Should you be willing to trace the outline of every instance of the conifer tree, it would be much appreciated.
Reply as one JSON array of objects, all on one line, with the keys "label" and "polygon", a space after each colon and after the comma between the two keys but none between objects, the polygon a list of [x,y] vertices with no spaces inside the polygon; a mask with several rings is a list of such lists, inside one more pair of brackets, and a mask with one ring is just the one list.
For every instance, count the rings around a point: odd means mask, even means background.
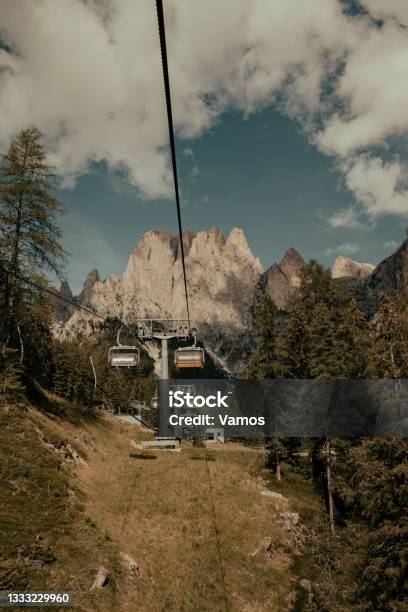
[{"label": "conifer tree", "polygon": [[405,290],[395,293],[390,296],[382,296],[380,307],[374,319],[371,331],[371,345],[368,355],[368,372],[370,376],[387,379],[408,378],[408,296]]},{"label": "conifer tree", "polygon": [[299,290],[292,300],[290,312],[287,318],[286,325],[277,343],[277,358],[276,371],[281,378],[357,378],[364,375],[366,363],[365,358],[367,346],[367,325],[354,300],[342,293],[331,277],[330,271],[312,261],[303,270]]},{"label": "conifer tree", "polygon": [[[331,276],[331,272],[312,260],[303,270],[299,290],[293,298],[286,326],[277,343],[277,356],[276,371],[278,376],[286,378],[313,379],[360,378],[365,375],[367,340],[367,324],[357,307],[355,301],[342,292]],[[312,459],[313,474],[316,482],[323,481],[331,532],[334,528],[333,477],[333,457],[335,440],[321,438],[313,440]]]},{"label": "conifer tree", "polygon": [[0,353],[0,397],[2,401],[6,401],[11,400],[15,401],[21,399],[23,395],[23,386],[21,380],[21,370],[18,363],[17,351],[10,349],[6,349]]},{"label": "conifer tree", "polygon": [[250,367],[250,372],[251,376],[258,379],[275,378],[276,340],[276,328],[277,308],[269,295],[264,293],[260,293],[257,298],[254,315],[255,346],[251,356]]},{"label": "conifer tree", "polygon": [[39,132],[34,129],[24,129],[11,144],[8,151],[3,157],[0,167],[0,250],[3,267],[5,271],[3,325],[3,342],[6,346],[17,325],[25,295],[30,290],[18,280],[18,275],[30,276],[34,272],[39,272],[45,269],[60,275],[64,254],[59,242],[61,235],[56,223],[57,218],[64,210],[59,201],[51,195],[54,184],[54,179]]},{"label": "conifer tree", "polygon": [[351,379],[360,378],[364,375],[366,366],[367,332],[367,324],[364,318],[358,310],[354,302],[350,301],[338,292],[333,292],[331,303],[321,302],[315,305],[314,316],[309,327],[309,351],[308,358],[311,378],[347,378]]},{"label": "conifer tree", "polygon": [[306,378],[310,378],[309,355],[309,339],[308,328],[310,321],[299,297],[297,296],[292,300],[291,311],[287,318],[285,328],[282,332],[277,341],[275,370],[278,377],[283,378],[294,378],[299,379]]}]

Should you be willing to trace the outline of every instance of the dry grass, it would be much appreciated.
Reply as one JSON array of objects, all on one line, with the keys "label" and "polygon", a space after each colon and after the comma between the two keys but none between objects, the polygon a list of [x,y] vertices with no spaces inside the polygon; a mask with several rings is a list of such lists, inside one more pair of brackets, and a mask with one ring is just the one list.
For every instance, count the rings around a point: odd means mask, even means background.
[{"label": "dry grass", "polygon": [[[268,498],[262,497],[250,473],[260,459],[258,453],[233,445],[228,445],[225,452],[220,450],[184,448],[181,453],[149,451],[156,459],[148,461],[142,460],[132,449],[131,440],[139,437],[136,428],[110,419],[97,427],[92,426],[90,434],[99,450],[82,470],[81,481],[88,498],[86,510],[98,526],[109,533],[119,549],[137,560],[142,570],[142,576],[130,583],[124,583],[114,594],[111,604],[115,610],[198,610],[248,610],[287,610],[286,598],[292,587],[292,579],[289,568],[289,558],[285,552],[285,537],[277,523],[277,517]],[[254,559],[250,555],[266,535],[272,537],[275,552],[270,561],[261,555]],[[216,461],[192,461],[191,457],[210,454]]]},{"label": "dry grass", "polygon": [[[45,415],[31,409],[16,416],[3,414],[3,457],[8,453],[3,472],[10,482],[4,492],[8,514],[0,513],[0,527],[5,531],[11,527],[9,550],[3,559],[6,567],[15,566],[17,585],[28,589],[67,589],[77,594],[78,609],[104,612],[173,611],[287,611],[286,599],[294,584],[286,547],[287,543],[269,499],[261,496],[252,474],[258,467],[262,457],[257,452],[234,444],[223,447],[200,449],[185,446],[181,453],[137,450],[130,442],[152,436],[112,417],[76,425],[51,414]],[[17,550],[20,545],[32,546],[38,535],[56,559],[41,570],[26,562],[17,560]],[[61,466],[60,459],[41,439],[38,431],[48,439],[70,445],[86,461]],[[110,583],[103,590],[89,591],[99,565],[104,565],[110,572]],[[270,560],[261,554],[254,558],[250,556],[265,536],[272,537],[274,552]],[[120,553],[125,553],[139,562],[142,574],[132,578],[124,565]],[[21,491],[13,492],[16,471]],[[30,461],[32,466],[25,472],[23,468]]]},{"label": "dry grass", "polygon": [[74,444],[75,438],[80,438],[80,430],[72,425],[60,422],[56,417],[50,418],[21,406],[1,405],[0,413],[0,590],[66,590],[80,594],[88,591],[94,577],[95,567],[101,559],[115,560],[116,556],[116,546],[106,538],[105,533],[85,517],[80,490],[73,490],[74,475],[71,468],[61,463],[61,455],[54,451],[51,441],[60,449],[65,442]]}]

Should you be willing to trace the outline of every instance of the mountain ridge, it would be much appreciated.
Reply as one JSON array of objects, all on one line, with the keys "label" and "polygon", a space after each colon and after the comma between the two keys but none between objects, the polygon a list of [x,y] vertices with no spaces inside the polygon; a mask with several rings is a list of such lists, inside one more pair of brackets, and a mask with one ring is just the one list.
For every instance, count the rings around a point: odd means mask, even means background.
[{"label": "mountain ridge", "polygon": [[[252,319],[252,308],[256,287],[263,270],[260,260],[252,254],[243,231],[234,227],[226,238],[218,228],[194,233],[188,230],[183,236],[191,318],[193,324],[199,328],[199,334],[222,360],[236,359],[234,355],[236,343],[242,346]],[[167,230],[153,230],[144,234],[130,254],[127,266],[122,276],[111,275],[102,281],[96,270],[91,272],[77,301],[105,317],[116,317],[129,322],[138,318],[155,318],[186,319],[186,307],[179,241]],[[61,319],[55,326],[55,336],[62,338],[74,337],[77,333],[89,334],[93,329],[91,314],[76,310],[66,320]]]},{"label": "mountain ridge", "polygon": [[[288,249],[280,261],[263,270],[261,263],[253,254],[241,229],[234,227],[226,238],[217,227],[195,233],[188,229],[183,235],[191,319],[200,337],[214,354],[227,366],[242,361],[250,350],[253,305],[259,290],[269,293],[279,310],[286,311],[291,298],[300,284],[301,271],[306,262],[295,248]],[[96,268],[90,271],[78,296],[74,298],[67,282],[62,283],[59,293],[92,310],[105,317],[116,317],[128,322],[140,318],[186,319],[186,309],[179,238],[165,229],[157,229],[144,233],[130,255],[126,268],[121,276],[111,275],[102,280]],[[408,256],[408,239],[395,252],[371,271],[371,265],[354,261],[344,256],[336,260],[333,277],[349,292],[355,295],[362,311],[368,316],[372,316],[378,306],[379,294],[397,287],[399,277],[408,267],[403,258]],[[63,309],[59,305],[55,310],[57,322],[54,330],[56,337],[69,338],[81,333],[86,334],[93,332],[92,315],[66,305]]]},{"label": "mountain ridge", "polygon": [[336,259],[331,270],[332,278],[364,278],[373,272],[375,268],[372,264],[359,262],[352,259],[344,255],[339,255]]}]

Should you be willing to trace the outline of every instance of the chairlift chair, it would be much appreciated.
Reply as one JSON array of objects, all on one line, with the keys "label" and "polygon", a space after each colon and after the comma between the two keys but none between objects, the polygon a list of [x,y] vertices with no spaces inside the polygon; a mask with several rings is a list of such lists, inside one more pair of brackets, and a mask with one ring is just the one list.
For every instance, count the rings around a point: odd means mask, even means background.
[{"label": "chairlift chair", "polygon": [[120,342],[120,335],[121,329],[119,329],[117,337],[117,345],[109,348],[108,357],[108,362],[111,367],[124,367],[129,368],[138,367],[140,360],[140,352],[139,348],[133,345],[122,345]]},{"label": "chairlift chair", "polygon": [[174,363],[178,369],[197,368],[203,368],[205,363],[205,353],[203,349],[196,346],[196,338],[194,335],[194,342],[192,346],[188,347],[184,347],[176,349],[174,355]]}]

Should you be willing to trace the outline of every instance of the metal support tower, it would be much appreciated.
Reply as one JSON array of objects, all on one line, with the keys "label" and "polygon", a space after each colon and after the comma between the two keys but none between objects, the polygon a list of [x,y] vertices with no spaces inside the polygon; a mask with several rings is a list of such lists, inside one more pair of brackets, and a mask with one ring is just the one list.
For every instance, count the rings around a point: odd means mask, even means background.
[{"label": "metal support tower", "polygon": [[168,340],[175,338],[186,340],[189,338],[191,333],[188,324],[188,320],[178,319],[139,319],[135,321],[137,328],[137,334],[140,339],[146,340],[155,339],[160,340],[161,346],[161,363],[160,392],[159,413],[160,411],[159,426],[159,437],[169,437],[171,434],[167,421],[169,412],[168,399],[169,362],[168,361]]}]

